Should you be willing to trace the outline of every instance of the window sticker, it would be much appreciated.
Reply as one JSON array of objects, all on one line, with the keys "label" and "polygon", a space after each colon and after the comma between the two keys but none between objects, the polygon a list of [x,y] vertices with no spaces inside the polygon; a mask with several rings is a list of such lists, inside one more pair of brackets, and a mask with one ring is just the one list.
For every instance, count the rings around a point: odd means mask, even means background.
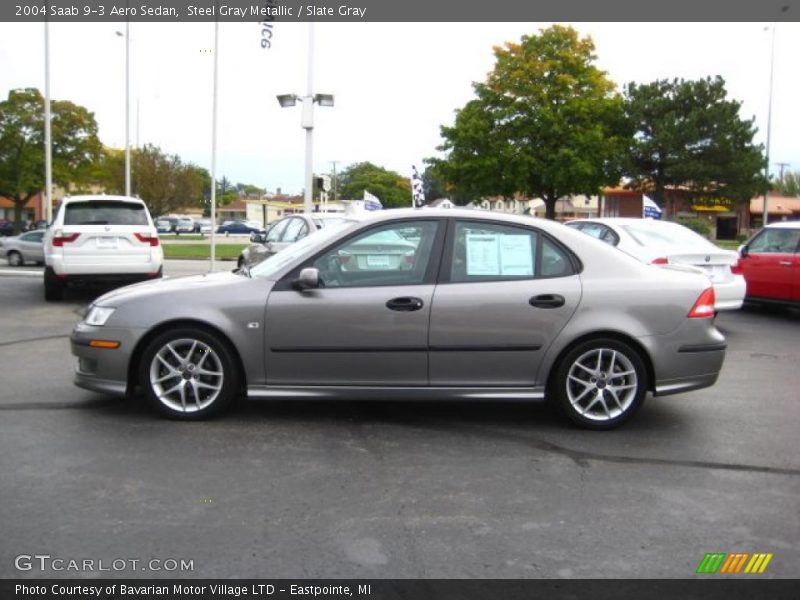
[{"label": "window sticker", "polygon": [[498,241],[498,235],[494,234],[476,234],[468,233],[466,237],[467,255],[467,276],[495,276],[501,274]]},{"label": "window sticker", "polygon": [[531,242],[531,236],[527,235],[479,234],[468,233],[466,237],[467,257],[467,276],[533,276],[533,260]]},{"label": "window sticker", "polygon": [[533,276],[533,264],[531,248],[531,237],[524,234],[522,235],[499,235],[501,266],[501,275],[508,276]]}]

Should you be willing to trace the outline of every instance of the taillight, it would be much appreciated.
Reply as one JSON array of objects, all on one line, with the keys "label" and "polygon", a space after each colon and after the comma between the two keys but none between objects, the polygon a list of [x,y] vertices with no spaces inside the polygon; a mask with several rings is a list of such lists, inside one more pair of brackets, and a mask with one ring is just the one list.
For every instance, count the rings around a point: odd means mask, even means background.
[{"label": "taillight", "polygon": [[702,292],[687,315],[690,318],[704,318],[713,317],[715,313],[715,293],[713,287],[709,287]]},{"label": "taillight", "polygon": [[150,236],[149,234],[135,233],[135,237],[141,242],[145,243],[149,243],[149,245],[154,247],[159,246],[160,242],[158,236]]},{"label": "taillight", "polygon": [[669,262],[668,258],[664,257],[659,257],[654,259],[653,259],[650,264],[657,265],[664,265],[669,264]]},{"label": "taillight", "polygon": [[350,259],[351,259],[351,255],[344,253],[339,253],[337,256],[339,264],[342,265],[349,263]]},{"label": "taillight", "polygon": [[74,233],[68,234],[58,233],[52,238],[52,243],[54,247],[63,247],[65,243],[71,243],[78,239],[80,235],[79,233]]},{"label": "taillight", "polygon": [[404,260],[406,264],[413,265],[415,264],[415,256],[412,252],[412,254],[407,254],[404,256]]},{"label": "taillight", "polygon": [[740,258],[732,265],[731,266],[731,272],[736,275],[739,275],[743,274],[743,267],[741,259]]}]

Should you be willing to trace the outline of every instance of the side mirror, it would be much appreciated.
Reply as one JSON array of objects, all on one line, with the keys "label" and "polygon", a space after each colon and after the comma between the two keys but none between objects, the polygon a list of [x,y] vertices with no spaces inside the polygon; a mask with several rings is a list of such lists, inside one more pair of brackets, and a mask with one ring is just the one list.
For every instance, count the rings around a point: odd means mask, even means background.
[{"label": "side mirror", "polygon": [[265,237],[263,234],[256,232],[252,232],[250,235],[250,241],[254,243],[262,243],[265,241]]},{"label": "side mirror", "polygon": [[745,258],[748,254],[748,249],[746,244],[743,244],[739,246],[737,251],[740,257]]},{"label": "side mirror", "polygon": [[301,270],[298,278],[291,283],[295,289],[301,292],[310,289],[315,289],[319,288],[319,270],[315,268],[305,268]]}]

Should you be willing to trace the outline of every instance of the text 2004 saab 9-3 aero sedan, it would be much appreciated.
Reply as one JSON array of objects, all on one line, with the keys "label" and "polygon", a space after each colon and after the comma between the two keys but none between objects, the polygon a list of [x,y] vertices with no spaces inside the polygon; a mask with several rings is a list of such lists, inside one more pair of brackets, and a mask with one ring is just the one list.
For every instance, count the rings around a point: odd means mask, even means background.
[{"label": "text 2004 saab 9-3 aero sedan", "polygon": [[[585,234],[546,220],[461,210],[383,210],[366,220],[331,226],[270,257],[252,269],[143,283],[116,290],[97,299],[71,334],[72,350],[79,359],[75,384],[104,393],[126,394],[140,388],[153,406],[167,416],[196,420],[218,412],[240,395],[256,398],[426,399],[552,399],[578,426],[608,429],[625,421],[639,408],[647,392],[664,395],[710,386],[716,381],[724,359],[725,340],[714,324],[714,292],[706,276],[670,269],[654,269]],[[387,237],[407,239],[409,251],[396,261],[396,244],[381,244]],[[359,269],[349,268],[355,254],[359,255]]]}]

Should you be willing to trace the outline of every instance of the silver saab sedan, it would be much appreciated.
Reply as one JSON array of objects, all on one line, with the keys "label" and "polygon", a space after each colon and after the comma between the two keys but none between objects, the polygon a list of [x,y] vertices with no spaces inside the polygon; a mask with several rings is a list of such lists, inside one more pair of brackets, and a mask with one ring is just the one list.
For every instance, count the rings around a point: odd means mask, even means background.
[{"label": "silver saab sedan", "polygon": [[[79,358],[75,381],[79,387],[111,394],[131,394],[138,390],[165,416],[197,420],[219,412],[241,395],[254,399],[549,399],[578,426],[605,430],[623,423],[640,407],[648,391],[660,396],[714,385],[724,360],[725,340],[714,324],[714,291],[706,277],[673,268],[654,269],[585,234],[553,222],[533,218],[463,210],[408,210],[380,211],[368,219],[329,227],[300,241],[249,270],[155,281],[118,289],[97,299],[71,334],[72,352]],[[409,242],[402,260],[397,260],[396,244],[383,244],[389,238]],[[360,268],[352,269],[352,256],[358,255]]]}]

